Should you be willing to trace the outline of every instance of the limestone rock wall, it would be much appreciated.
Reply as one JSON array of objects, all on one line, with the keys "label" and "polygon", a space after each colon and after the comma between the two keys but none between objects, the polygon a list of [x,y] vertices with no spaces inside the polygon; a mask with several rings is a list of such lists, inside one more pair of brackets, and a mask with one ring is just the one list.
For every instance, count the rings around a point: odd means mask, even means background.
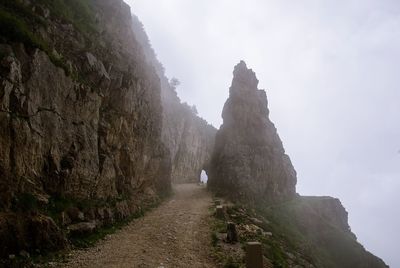
[{"label": "limestone rock wall", "polygon": [[254,72],[242,61],[234,68],[233,79],[229,97],[224,106],[222,115],[223,119],[223,124],[217,133],[209,177],[209,187],[216,192],[238,200],[276,202],[290,199],[295,196],[296,174],[289,158],[285,153],[282,143],[273,124],[268,117],[269,113],[265,91],[257,89],[258,81]]},{"label": "limestone rock wall", "polygon": [[[154,67],[149,64],[140,45],[134,36],[129,6],[121,0],[95,0],[92,7],[95,32],[81,32],[74,24],[62,19],[50,11],[45,17],[32,13],[33,18],[45,21],[41,24],[32,24],[32,32],[46,43],[46,51],[1,37],[0,57],[0,256],[24,250],[46,250],[50,244],[52,250],[64,247],[66,243],[60,230],[81,222],[96,227],[126,218],[141,211],[169,192],[171,169],[170,156],[161,139],[162,123],[161,84]],[[38,10],[38,1],[25,1],[28,10]],[[32,230],[39,230],[39,235],[34,235]]]},{"label": "limestone rock wall", "polygon": [[189,106],[177,102],[173,103],[164,102],[165,106],[163,132],[163,139],[170,151],[172,162],[172,181],[176,183],[199,182],[201,171],[204,170],[208,172],[211,155],[213,148],[216,130],[204,120],[198,117],[194,114]]},{"label": "limestone rock wall", "polygon": [[199,182],[200,176],[202,170],[208,171],[216,133],[216,129],[206,121],[198,116],[194,107],[190,107],[187,103],[182,103],[176,92],[176,85],[171,84],[165,74],[164,68],[157,58],[156,54],[152,48],[150,42],[142,24],[136,16],[133,17],[133,28],[136,35],[143,48],[147,60],[155,69],[160,79],[161,87],[161,95],[163,111],[162,136],[163,143],[167,146],[170,154],[172,179],[173,183],[178,183]]}]

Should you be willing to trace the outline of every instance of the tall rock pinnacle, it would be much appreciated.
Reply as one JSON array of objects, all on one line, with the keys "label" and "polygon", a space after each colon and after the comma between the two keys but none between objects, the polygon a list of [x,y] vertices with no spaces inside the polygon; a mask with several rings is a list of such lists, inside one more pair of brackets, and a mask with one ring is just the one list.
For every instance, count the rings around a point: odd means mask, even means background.
[{"label": "tall rock pinnacle", "polygon": [[245,62],[241,61],[234,69],[232,84],[230,88],[230,95],[224,106],[222,115],[223,119],[223,124],[217,134],[209,177],[209,186],[211,190],[231,198],[252,201],[264,201],[269,203],[291,199],[296,193],[296,173],[289,158],[286,154],[274,124],[270,121],[265,90],[258,90],[258,80],[254,72],[246,66]]}]

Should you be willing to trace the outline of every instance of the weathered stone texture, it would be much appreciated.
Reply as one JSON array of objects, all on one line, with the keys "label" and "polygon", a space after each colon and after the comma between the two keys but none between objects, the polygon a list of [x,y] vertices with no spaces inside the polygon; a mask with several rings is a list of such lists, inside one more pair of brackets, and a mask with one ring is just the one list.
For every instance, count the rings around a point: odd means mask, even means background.
[{"label": "weathered stone texture", "polygon": [[[129,6],[120,0],[111,1],[100,0],[93,2],[99,35],[95,45],[71,25],[57,19],[47,21],[48,25],[38,32],[54,51],[62,56],[71,73],[67,75],[63,69],[55,66],[54,61],[43,51],[26,47],[21,44],[0,44],[0,212],[0,230],[7,230],[9,218],[16,222],[23,221],[20,212],[27,198],[36,205],[28,210],[46,211],[53,200],[67,200],[72,204],[84,204],[79,209],[84,215],[85,220],[111,224],[115,219],[122,219],[140,211],[170,191],[171,164],[168,151],[161,141],[162,112],[160,80],[154,68],[147,63],[142,49],[134,36]],[[65,213],[60,213],[56,219],[65,224],[73,224],[82,219],[67,218]],[[28,225],[21,224],[21,236],[29,236],[32,229],[25,230]],[[18,244],[19,250],[26,249],[37,242],[33,241],[28,244]],[[0,248],[7,248],[8,237],[0,240]],[[53,233],[59,229],[50,226]]]},{"label": "weathered stone texture", "polygon": [[285,153],[282,143],[273,124],[268,117],[269,113],[265,91],[257,89],[258,81],[253,71],[247,68],[246,64],[242,61],[235,67],[233,79],[229,98],[225,104],[223,111],[223,124],[217,133],[209,177],[209,187],[218,193],[237,199],[252,201],[263,200],[269,202],[282,201],[295,197],[296,173],[289,158]]},{"label": "weathered stone texture", "polygon": [[160,79],[161,87],[161,95],[163,111],[162,134],[162,140],[169,150],[171,162],[172,182],[179,183],[196,182],[200,181],[200,175],[202,170],[208,171],[212,152],[213,150],[216,131],[214,127],[198,116],[194,108],[182,102],[177,95],[175,86],[169,82],[162,65],[158,60],[154,51],[151,46],[147,35],[143,28],[142,24],[135,15],[133,18],[133,28],[136,36],[143,48],[147,60],[155,69]]},{"label": "weathered stone texture", "polygon": [[169,101],[163,97],[164,112],[163,121],[163,129],[162,134],[163,140],[169,149],[172,161],[172,180],[176,183],[199,182],[202,170],[209,171],[209,163],[213,149],[216,130],[213,126],[209,125],[206,121],[198,117],[193,112],[189,106],[182,104],[177,100]]}]

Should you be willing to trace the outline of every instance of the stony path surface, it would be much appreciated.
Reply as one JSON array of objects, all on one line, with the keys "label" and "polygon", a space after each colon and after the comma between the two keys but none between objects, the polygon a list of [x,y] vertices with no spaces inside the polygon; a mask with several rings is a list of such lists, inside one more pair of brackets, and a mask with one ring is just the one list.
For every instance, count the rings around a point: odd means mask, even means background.
[{"label": "stony path surface", "polygon": [[209,226],[210,214],[208,209],[211,204],[211,198],[205,187],[194,184],[184,184],[174,186],[174,196],[157,208],[147,214],[142,218],[134,221],[107,239],[100,242],[94,247],[87,250],[74,251],[68,261],[63,267],[166,267],[215,267],[209,255],[211,251],[210,230]]}]

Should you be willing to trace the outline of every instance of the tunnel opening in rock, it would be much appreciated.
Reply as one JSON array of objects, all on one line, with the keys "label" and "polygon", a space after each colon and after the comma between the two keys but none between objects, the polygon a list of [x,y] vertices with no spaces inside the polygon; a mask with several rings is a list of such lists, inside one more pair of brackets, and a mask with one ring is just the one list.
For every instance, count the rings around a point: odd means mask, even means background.
[{"label": "tunnel opening in rock", "polygon": [[202,182],[202,183],[206,184],[208,180],[208,176],[205,170],[202,170],[200,176],[200,182]]}]

